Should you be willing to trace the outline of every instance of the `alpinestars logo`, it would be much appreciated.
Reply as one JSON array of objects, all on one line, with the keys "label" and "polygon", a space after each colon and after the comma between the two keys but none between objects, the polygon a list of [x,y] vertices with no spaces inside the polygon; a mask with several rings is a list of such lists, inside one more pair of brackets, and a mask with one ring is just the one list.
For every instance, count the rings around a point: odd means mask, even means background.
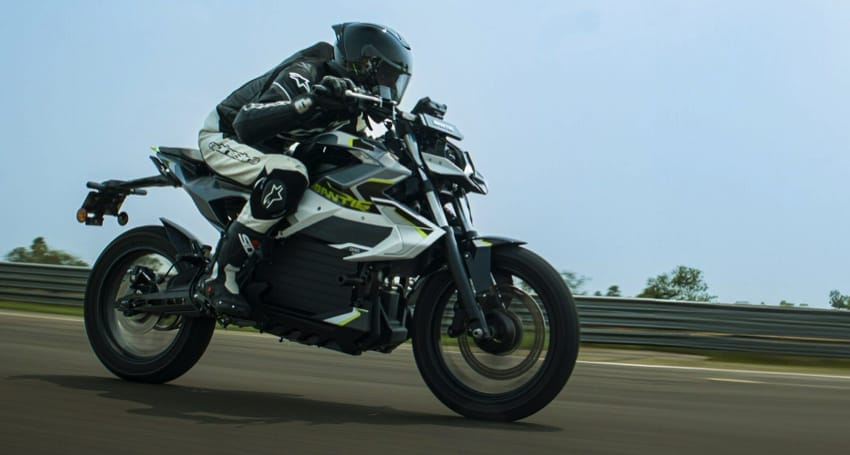
[{"label": "alpinestars logo", "polygon": [[216,142],[211,142],[207,145],[211,150],[225,155],[235,160],[248,164],[254,165],[260,162],[260,158],[251,156],[246,152],[237,150],[224,143]]},{"label": "alpinestars logo", "polygon": [[283,185],[274,184],[271,188],[265,195],[263,199],[263,206],[268,210],[274,203],[285,200],[285,190]]},{"label": "alpinestars logo", "polygon": [[295,81],[297,87],[301,88],[307,92],[311,91],[309,81],[303,76],[299,74],[294,72],[290,72],[289,75],[290,78]]}]

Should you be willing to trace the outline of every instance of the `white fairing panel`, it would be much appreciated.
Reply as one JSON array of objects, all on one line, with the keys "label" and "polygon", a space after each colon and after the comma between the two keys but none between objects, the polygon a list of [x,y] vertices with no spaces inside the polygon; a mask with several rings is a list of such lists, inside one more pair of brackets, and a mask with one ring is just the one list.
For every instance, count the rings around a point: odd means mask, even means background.
[{"label": "white fairing panel", "polygon": [[423,156],[426,167],[432,172],[436,174],[448,176],[458,176],[463,177],[467,175],[465,171],[446,158],[432,154],[424,153]]},{"label": "white fairing panel", "polygon": [[378,143],[341,132],[320,135],[315,142],[328,148],[326,153],[349,153],[363,164],[342,168],[325,173],[305,192],[295,213],[287,218],[291,225],[278,233],[278,238],[285,238],[300,232],[313,236],[335,248],[351,252],[345,259],[351,261],[364,262],[413,259],[444,235],[443,229],[398,202],[384,198],[382,190],[400,182],[411,175],[412,171],[400,163],[397,157]]},{"label": "white fairing panel", "polygon": [[346,232],[334,233],[334,237],[339,239],[339,243],[331,243],[330,246],[343,250],[350,250],[352,254],[344,258],[350,261],[363,262],[412,259],[428,248],[445,233],[441,228],[394,201],[383,199],[372,199],[379,213],[374,213],[347,208],[334,203],[311,190],[307,190],[304,195],[296,212],[288,218],[291,225],[278,233],[278,238],[285,238],[301,231],[309,231],[310,226],[331,218],[335,218],[364,225],[364,227],[389,228],[389,234],[375,246],[370,246],[359,244],[346,237]]}]

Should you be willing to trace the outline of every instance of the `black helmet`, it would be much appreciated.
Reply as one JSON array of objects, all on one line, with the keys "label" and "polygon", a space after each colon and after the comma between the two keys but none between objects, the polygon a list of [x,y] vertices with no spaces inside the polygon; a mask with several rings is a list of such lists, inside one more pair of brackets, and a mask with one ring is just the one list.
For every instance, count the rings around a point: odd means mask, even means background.
[{"label": "black helmet", "polygon": [[352,79],[357,83],[368,88],[387,87],[393,100],[400,101],[407,87],[412,71],[412,57],[410,45],[396,31],[384,26],[367,23],[356,23],[352,22],[332,26],[336,34],[335,52],[333,65],[336,69]]}]

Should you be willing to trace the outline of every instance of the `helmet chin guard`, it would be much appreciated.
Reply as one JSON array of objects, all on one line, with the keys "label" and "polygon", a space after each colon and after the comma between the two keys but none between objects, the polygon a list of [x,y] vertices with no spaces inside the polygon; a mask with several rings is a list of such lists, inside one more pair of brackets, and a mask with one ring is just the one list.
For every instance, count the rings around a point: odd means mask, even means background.
[{"label": "helmet chin guard", "polygon": [[370,89],[389,88],[389,98],[397,102],[401,101],[412,74],[412,55],[410,46],[395,30],[381,25],[366,23],[344,23],[333,26],[336,36],[334,58],[330,68]]}]

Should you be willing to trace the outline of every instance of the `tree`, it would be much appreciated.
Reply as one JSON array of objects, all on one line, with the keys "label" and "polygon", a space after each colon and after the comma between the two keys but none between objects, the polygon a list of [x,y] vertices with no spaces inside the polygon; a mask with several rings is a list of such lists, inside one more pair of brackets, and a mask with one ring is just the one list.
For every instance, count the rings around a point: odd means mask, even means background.
[{"label": "tree", "polygon": [[611,285],[606,292],[605,296],[612,297],[619,297],[621,296],[621,292],[618,286],[616,285]]},{"label": "tree", "polygon": [[43,264],[69,265],[80,266],[88,266],[86,262],[64,251],[49,248],[43,237],[36,237],[29,248],[22,247],[18,247],[14,249],[6,255],[6,260],[10,262],[38,263]]},{"label": "tree", "polygon": [[569,271],[561,271],[560,274],[562,278],[566,283],[572,294],[577,295],[585,295],[586,291],[580,289],[586,282],[590,280],[588,277],[576,274],[575,272]]},{"label": "tree", "polygon": [[647,280],[647,287],[636,297],[672,300],[703,301],[707,302],[717,298],[707,293],[708,286],[703,280],[702,273],[699,269],[682,266],[679,266],[669,274],[662,274]]},{"label": "tree", "polygon": [[593,295],[596,296],[619,297],[621,296],[621,294],[618,285],[613,285],[608,287],[608,289],[604,295],[601,291],[595,291]]},{"label": "tree", "polygon": [[841,294],[838,290],[832,290],[829,294],[830,304],[833,308],[840,309],[850,309],[850,296]]}]

